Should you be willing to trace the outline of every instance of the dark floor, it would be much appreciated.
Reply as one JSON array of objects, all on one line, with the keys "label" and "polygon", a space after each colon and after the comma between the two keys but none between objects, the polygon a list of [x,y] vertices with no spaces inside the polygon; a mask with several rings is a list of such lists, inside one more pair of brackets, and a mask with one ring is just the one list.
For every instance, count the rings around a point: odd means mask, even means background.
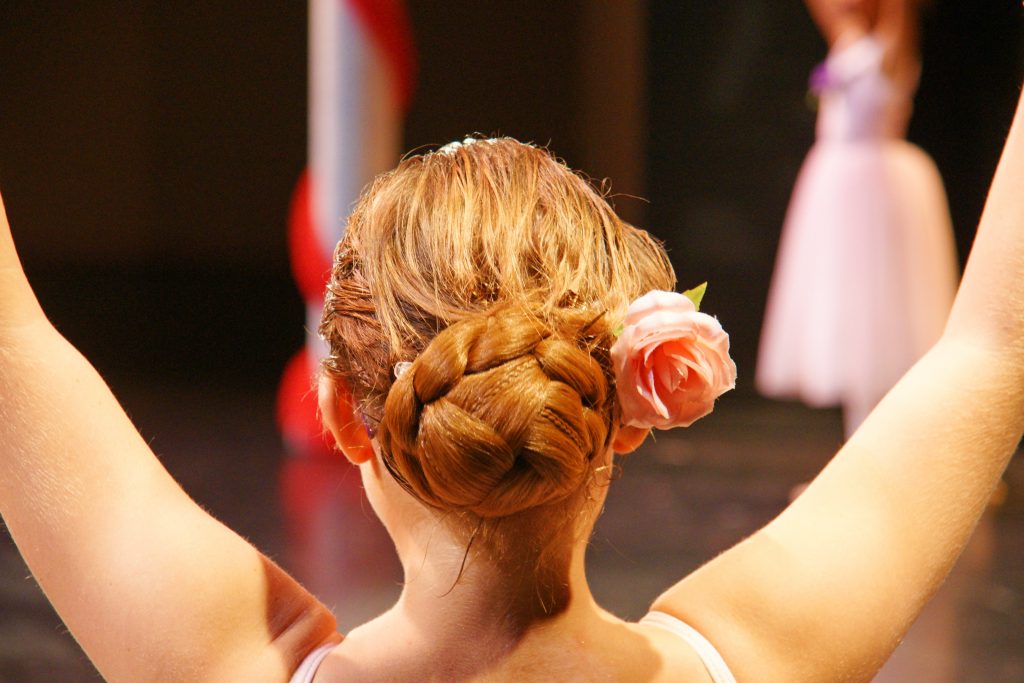
[{"label": "dark floor", "polygon": [[[144,391],[130,381],[113,383],[122,401],[174,475],[200,503],[290,569],[335,610],[344,630],[381,611],[398,593],[399,569],[388,542],[360,493],[356,475],[340,461],[315,462],[283,457],[273,423],[272,397],[269,393],[245,394],[211,387],[150,385]],[[784,506],[791,486],[812,476],[838,446],[841,433],[838,413],[727,396],[713,416],[692,428],[665,434],[625,461],[594,539],[588,567],[594,593],[605,606],[624,617],[640,617],[654,597],[670,583],[765,523]],[[986,520],[950,582],[917,625],[879,681],[1012,683],[1024,681],[1024,462],[1019,458],[1008,473],[1009,499]],[[98,681],[98,677],[30,578],[8,536],[0,535],[0,683]]]}]

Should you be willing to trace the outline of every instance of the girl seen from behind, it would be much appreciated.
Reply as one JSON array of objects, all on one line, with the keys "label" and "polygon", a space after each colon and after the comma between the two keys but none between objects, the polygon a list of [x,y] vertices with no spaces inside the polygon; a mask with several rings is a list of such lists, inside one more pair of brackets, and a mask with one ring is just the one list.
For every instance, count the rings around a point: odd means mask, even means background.
[{"label": "girl seen from behind", "polygon": [[722,326],[698,310],[701,292],[670,293],[675,280],[661,247],[646,233],[622,222],[598,193],[544,150],[507,139],[469,141],[408,159],[373,183],[358,203],[335,259],[321,331],[332,348],[319,384],[323,420],[347,458],[358,465],[370,502],[390,533],[406,572],[402,595],[394,608],[348,634],[339,634],[329,611],[266,557],[195,505],[167,474],[87,361],[48,324],[19,265],[6,217],[0,227],[0,510],[37,580],[99,670],[111,681],[765,681],[870,680],[952,566],[1024,431],[1024,198],[1024,110],[1018,110],[962,285],[943,337],[889,394],[803,495],[765,528],[667,589],[638,624],[621,620],[597,606],[586,584],[587,538],[609,490],[615,457],[636,449],[653,429],[686,425],[707,413],[736,377]]}]

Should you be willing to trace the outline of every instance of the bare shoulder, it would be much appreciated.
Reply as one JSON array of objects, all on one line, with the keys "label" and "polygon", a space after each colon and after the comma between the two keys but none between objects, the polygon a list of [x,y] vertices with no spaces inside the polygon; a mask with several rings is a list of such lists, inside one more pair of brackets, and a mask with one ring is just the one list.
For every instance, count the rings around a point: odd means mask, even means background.
[{"label": "bare shoulder", "polygon": [[475,683],[544,682],[555,680],[567,683],[637,681],[648,683],[706,683],[708,674],[701,659],[690,645],[678,636],[666,630],[646,624],[629,623],[610,617],[604,621],[579,628],[539,628],[510,648],[491,648],[479,642],[463,642],[459,651],[427,651],[396,624],[373,623],[355,630],[323,660],[315,683],[366,683],[383,680],[399,682],[446,681],[471,681]]},{"label": "bare shoulder", "polygon": [[270,663],[281,665],[289,678],[312,653],[327,646],[336,646],[343,642],[343,636],[338,632],[336,618],[324,605],[283,570],[265,556],[261,556],[267,589],[267,626],[269,641],[263,652],[264,664],[253,668],[259,671],[266,671]]},{"label": "bare shoulder", "polygon": [[[648,643],[651,651],[656,653],[662,664],[658,674],[648,680],[657,681],[707,681],[707,665],[692,644],[676,633],[665,628],[646,623],[638,623],[628,625],[641,634]],[[624,680],[633,680],[626,677]]]}]

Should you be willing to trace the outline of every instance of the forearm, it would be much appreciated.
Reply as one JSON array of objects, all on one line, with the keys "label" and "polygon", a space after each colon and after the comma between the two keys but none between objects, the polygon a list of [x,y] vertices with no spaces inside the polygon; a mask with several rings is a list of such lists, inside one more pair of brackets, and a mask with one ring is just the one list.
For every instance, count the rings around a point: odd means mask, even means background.
[{"label": "forearm", "polygon": [[3,336],[8,330],[42,322],[45,318],[25,276],[15,248],[2,197],[0,197],[0,348],[2,348]]},{"label": "forearm", "polygon": [[1006,354],[1008,371],[1019,370],[1024,363],[1024,106],[1019,104],[990,190],[964,275],[946,329],[946,337],[979,344]]}]

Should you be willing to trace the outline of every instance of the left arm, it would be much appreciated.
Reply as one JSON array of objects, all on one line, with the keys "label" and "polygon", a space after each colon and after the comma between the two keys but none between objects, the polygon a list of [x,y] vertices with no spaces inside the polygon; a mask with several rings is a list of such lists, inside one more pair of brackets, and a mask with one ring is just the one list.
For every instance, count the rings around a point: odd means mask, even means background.
[{"label": "left arm", "polygon": [[741,680],[784,681],[869,680],[890,654],[947,575],[963,549],[1024,432],[1024,185],[1024,100],[1022,96],[991,188],[965,272],[943,336],[937,344],[900,380],[806,491],[770,524],[677,584],[658,599],[654,607],[679,616],[718,644]]},{"label": "left arm", "polygon": [[880,0],[874,33],[882,40],[886,47],[886,55],[882,66],[890,78],[906,92],[913,92],[916,88],[921,69],[920,50],[920,24],[921,0]]}]

